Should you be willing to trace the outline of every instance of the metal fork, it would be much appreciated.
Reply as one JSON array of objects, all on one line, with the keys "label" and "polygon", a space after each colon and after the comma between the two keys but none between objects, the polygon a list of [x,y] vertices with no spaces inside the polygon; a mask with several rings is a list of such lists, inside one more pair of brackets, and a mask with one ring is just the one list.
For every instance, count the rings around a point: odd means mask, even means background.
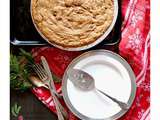
[{"label": "metal fork", "polygon": [[68,117],[68,113],[67,112],[61,104],[57,98],[57,97],[61,97],[57,92],[55,88],[55,86],[53,83],[52,86],[50,81],[51,80],[49,80],[46,72],[42,66],[41,64],[34,64],[33,67],[34,70],[38,76],[43,82],[43,83],[49,87],[50,85],[52,88],[50,90],[52,89],[51,94],[53,98],[57,111],[57,114],[59,118],[59,120],[60,120],[64,119],[62,117],[62,115],[59,115],[62,113],[66,120]]},{"label": "metal fork", "polygon": [[[49,79],[45,70],[42,66],[43,65],[36,63],[38,64],[34,64],[32,67],[38,76],[42,81],[48,88],[49,90]],[[57,94],[55,95],[59,98],[62,98],[62,96],[57,92],[54,84],[52,85],[54,92],[53,90],[54,94]]]}]

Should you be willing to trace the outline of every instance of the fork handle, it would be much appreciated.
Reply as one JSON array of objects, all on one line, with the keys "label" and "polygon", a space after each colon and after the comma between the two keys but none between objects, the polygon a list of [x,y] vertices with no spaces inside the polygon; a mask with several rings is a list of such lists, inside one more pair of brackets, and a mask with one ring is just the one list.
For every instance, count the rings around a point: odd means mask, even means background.
[{"label": "fork handle", "polygon": [[54,93],[51,92],[52,97],[55,104],[55,105],[57,112],[58,120],[65,120],[62,113],[60,109],[58,100]]},{"label": "fork handle", "polygon": [[57,95],[53,92],[54,90],[51,85],[50,83],[49,85],[49,89],[51,93],[52,97],[55,97],[52,99],[56,99],[56,101],[62,113],[67,120],[68,118],[68,113],[67,112],[57,98],[59,96],[55,96]]},{"label": "fork handle", "polygon": [[60,100],[57,100],[59,107],[62,113],[66,120],[68,120],[68,113],[67,112],[59,101]]}]

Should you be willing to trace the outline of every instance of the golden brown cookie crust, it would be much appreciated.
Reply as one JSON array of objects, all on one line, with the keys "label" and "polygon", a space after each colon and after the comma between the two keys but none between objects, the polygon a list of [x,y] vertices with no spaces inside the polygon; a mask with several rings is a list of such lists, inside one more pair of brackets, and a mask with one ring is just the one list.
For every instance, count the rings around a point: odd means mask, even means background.
[{"label": "golden brown cookie crust", "polygon": [[108,28],[111,24],[113,20],[114,10],[114,4],[112,0],[32,0],[32,17],[34,22],[36,26],[43,35],[46,38],[52,43],[65,47],[80,47],[92,43],[98,39]]}]

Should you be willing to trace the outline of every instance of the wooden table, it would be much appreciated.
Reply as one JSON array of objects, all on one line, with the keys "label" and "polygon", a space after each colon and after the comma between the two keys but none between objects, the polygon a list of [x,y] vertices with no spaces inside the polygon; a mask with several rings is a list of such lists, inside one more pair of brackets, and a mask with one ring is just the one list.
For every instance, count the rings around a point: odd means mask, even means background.
[{"label": "wooden table", "polygon": [[[25,92],[21,93],[21,92],[11,90],[11,92],[10,90],[11,94],[10,98],[11,96],[10,106],[12,106],[16,103],[22,107],[20,113],[24,118],[24,120],[57,120],[57,119],[56,115],[49,110],[44,104],[43,106],[43,103],[36,98],[34,94],[29,90]],[[10,120],[17,120],[17,118],[13,116],[12,115],[11,113],[10,116]]]}]

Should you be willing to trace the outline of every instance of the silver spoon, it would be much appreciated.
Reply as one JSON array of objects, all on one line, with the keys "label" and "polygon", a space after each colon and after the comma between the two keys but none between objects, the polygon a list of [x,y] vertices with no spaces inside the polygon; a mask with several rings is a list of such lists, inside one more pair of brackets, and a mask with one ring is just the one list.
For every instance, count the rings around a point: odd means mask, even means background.
[{"label": "silver spoon", "polygon": [[84,71],[83,71],[79,69],[69,69],[67,72],[68,77],[72,82],[75,86],[81,90],[85,91],[89,91],[95,89],[109,98],[116,103],[124,110],[128,110],[130,106],[126,103],[120,101],[115,98],[114,98],[100,90],[95,87],[95,81],[93,77],[89,74]]}]

